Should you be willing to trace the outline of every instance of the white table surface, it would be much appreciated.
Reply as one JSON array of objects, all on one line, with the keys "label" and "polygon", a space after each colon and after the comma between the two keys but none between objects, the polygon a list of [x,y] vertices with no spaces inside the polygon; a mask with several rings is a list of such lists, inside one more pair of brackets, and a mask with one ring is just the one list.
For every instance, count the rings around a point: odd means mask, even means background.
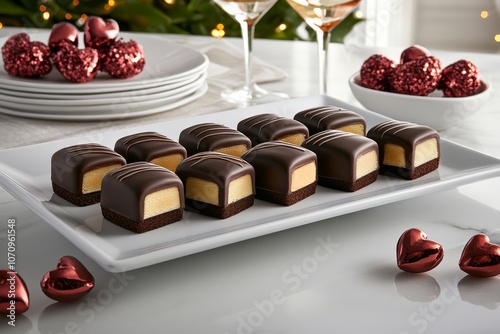
[{"label": "white table surface", "polygon": [[[419,198],[381,206],[257,238],[120,274],[107,273],[73,245],[4,190],[0,190],[0,268],[7,266],[7,220],[15,218],[17,230],[17,269],[30,289],[31,307],[24,315],[18,315],[15,328],[8,326],[6,317],[0,317],[0,333],[218,333],[222,334],[249,333],[497,333],[500,327],[500,278],[473,279],[459,269],[458,262],[463,247],[471,236],[480,232],[488,234],[493,242],[500,243],[500,179],[496,178]],[[472,54],[432,50],[445,64],[463,58],[472,60],[493,85],[492,96],[483,109],[460,125],[441,133],[443,137],[500,158],[500,114],[497,110],[500,100],[500,56],[491,54]],[[268,84],[263,87],[284,91],[293,97],[317,95],[316,48],[314,43],[257,40],[254,45],[255,55],[285,70],[290,76],[285,80]],[[73,303],[58,303],[46,297],[38,286],[44,273],[54,268],[58,258],[71,254],[81,260],[95,277],[96,285],[90,294]],[[430,238],[442,243],[446,256],[438,267],[425,274],[402,273],[396,266],[395,247],[401,232],[413,227],[424,229]],[[370,54],[379,52],[396,57],[402,48],[379,50],[331,44],[329,95],[359,106],[350,91],[346,80]]]}]

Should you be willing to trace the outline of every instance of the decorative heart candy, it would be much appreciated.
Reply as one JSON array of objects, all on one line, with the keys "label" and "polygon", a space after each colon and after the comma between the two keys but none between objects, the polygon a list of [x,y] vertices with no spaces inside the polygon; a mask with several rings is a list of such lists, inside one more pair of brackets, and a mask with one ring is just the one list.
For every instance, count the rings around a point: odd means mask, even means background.
[{"label": "decorative heart candy", "polygon": [[43,292],[49,297],[55,300],[64,302],[77,300],[85,295],[94,287],[95,282],[94,278],[81,262],[73,256],[64,256],[58,261],[57,268],[45,274],[40,284]]},{"label": "decorative heart candy", "polygon": [[419,273],[431,270],[435,267],[442,261],[444,254],[442,246],[437,242],[427,239],[426,233],[419,229],[413,228],[404,232],[399,239],[397,245],[397,264],[400,269],[408,272]]},{"label": "decorative heart candy", "polygon": [[6,72],[13,76],[17,76],[27,78],[32,78],[41,77],[49,73],[52,69],[51,60],[51,53],[49,47],[41,42],[35,41],[30,41],[30,36],[24,33],[19,33],[8,38],[7,40],[1,49]]},{"label": "decorative heart candy", "polygon": [[84,43],[86,47],[90,47],[98,49],[107,48],[113,43],[119,32],[119,26],[117,22],[112,19],[108,19],[104,20],[100,17],[96,16],[91,16],[87,18],[84,27]]},{"label": "decorative heart candy", "polygon": [[429,50],[419,45],[414,45],[402,51],[400,58],[400,64],[403,64],[410,61],[415,60],[422,57],[429,57],[431,54]]},{"label": "decorative heart candy", "polygon": [[108,51],[102,59],[102,69],[113,77],[122,79],[134,76],[142,72],[145,64],[144,52],[142,46],[134,41],[125,42],[121,40],[118,40],[110,47]]},{"label": "decorative heart candy", "polygon": [[60,22],[53,25],[50,35],[49,34],[48,44],[50,48],[53,53],[57,52],[60,48],[61,44],[68,43],[78,47],[78,29],[72,24],[68,22]]},{"label": "decorative heart candy", "polygon": [[474,276],[489,277],[495,276],[500,274],[500,246],[490,243],[489,237],[483,234],[477,234],[470,239],[464,248],[459,263],[460,269],[469,274]]},{"label": "decorative heart candy", "polygon": [[10,315],[20,314],[26,312],[29,307],[29,292],[23,278],[10,270],[0,270],[0,313]]},{"label": "decorative heart candy", "polygon": [[87,82],[95,78],[98,73],[99,56],[97,50],[91,48],[79,49],[73,45],[69,44],[61,45],[61,49],[54,55],[53,60],[55,66],[67,80],[74,82],[81,83]]}]

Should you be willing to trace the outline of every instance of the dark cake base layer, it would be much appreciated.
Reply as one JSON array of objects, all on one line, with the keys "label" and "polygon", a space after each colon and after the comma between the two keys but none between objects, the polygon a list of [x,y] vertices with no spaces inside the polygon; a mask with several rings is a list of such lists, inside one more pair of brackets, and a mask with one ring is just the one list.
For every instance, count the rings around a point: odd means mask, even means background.
[{"label": "dark cake base layer", "polygon": [[152,217],[146,219],[141,222],[136,222],[113,211],[109,210],[105,208],[102,208],[102,213],[105,219],[121,227],[133,232],[138,233],[142,233],[159,228],[178,221],[182,219],[183,215],[183,209],[178,209],[171,211]]},{"label": "dark cake base layer", "polygon": [[73,193],[58,185],[52,182],[52,187],[55,194],[69,202],[75,205],[82,207],[92,205],[100,202],[100,198],[101,192],[99,191],[91,193],[85,194],[77,194]]},{"label": "dark cake base layer", "polygon": [[195,200],[188,198],[185,199],[186,210],[197,213],[220,219],[225,219],[230,217],[250,207],[254,204],[254,195],[251,195],[228,205],[227,207],[222,207]]},{"label": "dark cake base layer", "polygon": [[378,170],[368,174],[362,177],[355,181],[345,181],[336,179],[332,179],[319,176],[318,179],[318,184],[322,186],[339,190],[349,192],[354,192],[376,181],[378,174]]},{"label": "dark cake base layer", "polygon": [[315,182],[307,186],[297,190],[289,194],[284,194],[258,188],[256,190],[256,198],[266,201],[276,203],[285,206],[289,206],[298,202],[315,193],[317,184],[316,182]]},{"label": "dark cake base layer", "polygon": [[430,161],[413,169],[414,170],[394,166],[380,165],[380,174],[393,174],[401,177],[408,180],[414,180],[435,170],[439,167],[439,158]]}]

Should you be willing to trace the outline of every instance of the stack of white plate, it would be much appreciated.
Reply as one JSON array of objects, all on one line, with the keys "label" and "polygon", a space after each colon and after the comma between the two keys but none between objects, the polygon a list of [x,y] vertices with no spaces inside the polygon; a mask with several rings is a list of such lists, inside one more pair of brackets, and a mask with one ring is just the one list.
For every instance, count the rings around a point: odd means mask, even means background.
[{"label": "stack of white plate", "polygon": [[[95,79],[86,83],[74,83],[67,81],[55,68],[46,76],[36,80],[9,76],[3,68],[3,60],[0,58],[0,113],[31,118],[62,120],[88,120],[123,119],[154,114],[174,109],[197,99],[207,91],[206,77],[209,62],[207,57],[194,49],[170,42],[161,37],[126,33],[120,33],[119,37],[126,41],[133,39],[143,46],[146,63],[142,73],[127,79],[115,79],[105,73],[99,73]],[[31,40],[47,43],[49,33],[30,34]],[[0,45],[4,45],[7,38],[1,38]],[[79,42],[82,43],[82,35]]]}]

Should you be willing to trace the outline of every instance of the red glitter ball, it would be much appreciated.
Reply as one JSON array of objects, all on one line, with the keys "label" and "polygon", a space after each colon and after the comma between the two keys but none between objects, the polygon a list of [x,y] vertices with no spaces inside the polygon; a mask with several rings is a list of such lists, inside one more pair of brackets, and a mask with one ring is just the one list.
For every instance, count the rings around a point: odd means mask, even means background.
[{"label": "red glitter ball", "polygon": [[472,62],[465,60],[460,60],[445,67],[442,72],[442,77],[438,87],[443,91],[444,96],[449,97],[462,97],[474,95],[480,86],[479,71],[477,67]]},{"label": "red glitter ball", "polygon": [[398,65],[388,58],[380,54],[376,54],[369,57],[362,65],[360,71],[360,79],[358,83],[362,86],[372,89],[384,91],[389,91],[389,82],[388,77],[393,73],[397,66]]},{"label": "red glitter ball", "polygon": [[117,40],[110,48],[103,60],[102,67],[105,72],[116,78],[128,78],[141,73],[144,67],[145,63],[144,51],[141,45],[132,40],[128,42],[124,42],[123,40]]},{"label": "red glitter ball", "polygon": [[419,45],[414,45],[404,50],[401,54],[400,60],[400,64],[403,64],[410,61],[415,60],[422,57],[427,57],[431,56],[431,54],[429,50]]},{"label": "red glitter ball", "polygon": [[98,64],[99,56],[97,50],[90,48],[79,49],[73,45],[68,43],[69,44],[62,45],[60,49],[53,58],[54,64],[56,67],[67,80],[78,83],[83,83],[94,79],[98,72]]},{"label": "red glitter ball", "polygon": [[47,74],[51,71],[52,67],[50,59],[51,55],[49,47],[41,42],[35,41],[31,42],[29,36],[25,32],[9,37],[8,39],[1,49],[3,58],[4,66],[6,72],[13,76],[32,78],[41,77]]},{"label": "red glitter ball", "polygon": [[441,63],[438,58],[432,56],[428,57],[421,57],[403,64],[397,68],[389,79],[391,86],[391,91],[402,94],[421,96],[426,96],[437,88],[441,75]]}]

